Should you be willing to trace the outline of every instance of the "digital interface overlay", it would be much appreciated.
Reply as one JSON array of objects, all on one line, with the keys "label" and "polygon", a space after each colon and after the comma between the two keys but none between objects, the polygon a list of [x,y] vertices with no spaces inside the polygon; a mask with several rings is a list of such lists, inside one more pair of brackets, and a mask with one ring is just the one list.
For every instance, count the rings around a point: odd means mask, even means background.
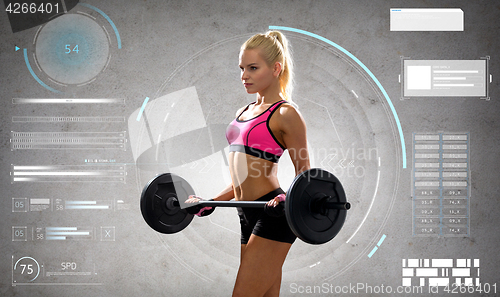
[{"label": "digital interface overlay", "polygon": [[[318,246],[296,240],[283,266],[280,296],[358,296],[497,296],[498,244],[498,150],[500,138],[497,71],[500,44],[496,36],[500,14],[495,4],[485,1],[450,1],[422,3],[417,1],[293,2],[282,0],[269,2],[183,1],[19,1],[3,0],[0,25],[2,166],[1,238],[3,255],[0,259],[0,296],[203,296],[230,296],[240,265],[240,225],[236,209],[219,207],[208,217],[194,218],[187,228],[174,234],[160,234],[149,227],[141,214],[140,200],[144,187],[157,175],[170,171],[186,179],[199,197],[214,197],[230,182],[226,129],[238,109],[256,99],[244,92],[237,59],[241,44],[254,34],[276,29],[286,35],[291,45],[295,69],[293,101],[307,125],[307,143],[311,166],[332,172],[342,183],[351,206],[342,229],[334,239]],[[295,176],[294,166],[287,151],[279,161],[278,178],[282,189],[288,190]]]}]

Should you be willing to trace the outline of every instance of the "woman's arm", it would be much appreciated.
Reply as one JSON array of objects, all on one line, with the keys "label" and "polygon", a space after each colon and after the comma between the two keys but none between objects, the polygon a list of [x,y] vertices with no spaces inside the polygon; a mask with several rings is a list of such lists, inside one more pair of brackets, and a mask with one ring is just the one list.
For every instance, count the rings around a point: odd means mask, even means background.
[{"label": "woman's arm", "polygon": [[218,194],[213,199],[217,201],[228,201],[234,198],[235,197],[234,193],[233,184],[231,183]]},{"label": "woman's arm", "polygon": [[[218,201],[228,201],[234,198],[234,192],[232,183],[231,183],[218,194],[211,200]],[[191,214],[195,214],[199,216],[205,216],[210,214],[213,212],[212,207],[200,207]],[[185,202],[186,203],[197,203],[204,199],[200,197],[191,194]],[[212,210],[207,213],[204,213],[205,210]]]},{"label": "woman's arm", "polygon": [[310,169],[309,155],[307,146],[306,127],[305,122],[300,113],[293,107],[287,104],[280,108],[280,130],[285,147],[288,149],[290,157],[295,167],[295,174],[297,175],[303,171]]},{"label": "woman's arm", "polygon": [[[306,127],[304,119],[296,109],[289,105],[285,105],[280,108],[280,118],[279,120],[280,130],[285,147],[288,149],[290,157],[295,167],[295,176],[306,170],[310,169],[309,155],[307,147]],[[276,197],[268,202],[267,205],[271,207],[276,207],[283,199],[283,197]]]}]

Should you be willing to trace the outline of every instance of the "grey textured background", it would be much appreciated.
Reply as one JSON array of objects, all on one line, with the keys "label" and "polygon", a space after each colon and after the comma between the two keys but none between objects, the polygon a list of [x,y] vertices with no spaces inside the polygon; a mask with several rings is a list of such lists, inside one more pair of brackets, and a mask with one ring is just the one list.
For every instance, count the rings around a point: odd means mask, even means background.
[{"label": "grey textured background", "polygon": [[[159,235],[146,225],[139,210],[139,198],[142,187],[155,174],[169,170],[180,174],[190,181],[197,192],[204,197],[216,194],[229,180],[219,145],[209,154],[201,147],[183,148],[194,158],[183,166],[168,164],[137,164],[133,146],[146,145],[147,135],[141,123],[134,121],[145,97],[151,97],[145,112],[152,124],[161,112],[162,101],[176,100],[172,93],[195,86],[197,95],[178,99],[189,103],[174,110],[166,123],[154,127],[164,138],[210,125],[230,123],[236,109],[253,100],[245,94],[239,82],[238,53],[240,44],[252,34],[266,31],[269,25],[297,28],[323,36],[348,50],[370,69],[388,93],[399,116],[405,138],[408,168],[402,169],[401,145],[392,115],[380,92],[355,64],[331,46],[300,34],[283,32],[290,38],[297,66],[295,99],[307,123],[313,166],[330,169],[340,176],[353,207],[342,231],[334,240],[320,247],[296,241],[283,268],[282,296],[294,296],[292,287],[321,285],[345,286],[361,284],[398,287],[401,283],[401,259],[480,259],[481,283],[499,284],[498,178],[499,152],[498,62],[500,5],[495,1],[158,1],[86,1],[104,12],[116,23],[123,47],[119,50],[111,30],[109,66],[89,85],[58,87],[40,74],[42,80],[65,93],[56,94],[45,89],[29,74],[21,51],[15,52],[14,45],[33,51],[34,28],[12,34],[6,13],[0,14],[1,139],[1,219],[0,296],[227,296],[231,294],[238,267],[239,253],[238,220],[234,209],[219,209],[209,218],[195,218],[188,228],[175,235]],[[470,160],[471,164],[470,237],[446,238],[412,236],[411,168],[412,132],[470,132]],[[473,98],[417,98],[401,101],[398,77],[401,67],[400,55],[417,59],[476,59],[491,55],[490,66],[493,82],[490,86],[490,101]],[[127,183],[11,183],[10,165],[84,165],[84,159],[113,159],[127,166]],[[10,150],[10,131],[128,131],[127,150]],[[389,9],[399,7],[460,7],[464,12],[464,32],[389,32]],[[89,241],[48,242],[42,241],[12,242],[12,226],[45,227],[53,226],[116,227],[115,242]],[[123,200],[128,208],[111,211],[12,212],[12,197],[93,200]],[[30,285],[12,286],[12,261],[24,256],[33,257],[53,271],[60,270],[60,262],[76,262],[81,271],[96,270],[93,277],[55,278],[41,276]],[[103,125],[66,123],[37,125],[13,123],[12,116],[123,116],[127,122]],[[125,105],[13,105],[12,98],[124,98]],[[359,232],[346,244],[368,210],[379,169],[380,183],[373,208]],[[290,163],[284,157],[280,166],[280,179],[285,189],[292,179]],[[350,163],[362,173],[358,176],[336,165]],[[367,256],[384,233],[387,237],[372,258]],[[90,282],[95,285],[50,285],[58,280],[65,283]],[[358,155],[371,150],[378,157]],[[141,162],[154,161],[151,155],[145,155]],[[224,140],[224,134],[215,136],[216,141]],[[107,23],[95,13],[101,25]],[[362,291],[353,295],[370,296]],[[350,90],[355,90],[359,98],[354,97]],[[186,146],[196,139],[188,138]]]}]

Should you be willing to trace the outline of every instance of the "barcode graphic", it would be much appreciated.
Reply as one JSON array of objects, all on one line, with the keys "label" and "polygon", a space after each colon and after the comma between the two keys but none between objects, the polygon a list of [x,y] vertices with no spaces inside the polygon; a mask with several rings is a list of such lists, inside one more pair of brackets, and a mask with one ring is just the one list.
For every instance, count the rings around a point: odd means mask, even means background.
[{"label": "barcode graphic", "polygon": [[11,149],[14,150],[39,149],[120,149],[125,150],[126,136],[126,131],[118,132],[17,132],[11,131]]},{"label": "barcode graphic", "polygon": [[402,259],[402,286],[449,286],[454,283],[458,286],[480,286],[480,276],[479,259]]}]

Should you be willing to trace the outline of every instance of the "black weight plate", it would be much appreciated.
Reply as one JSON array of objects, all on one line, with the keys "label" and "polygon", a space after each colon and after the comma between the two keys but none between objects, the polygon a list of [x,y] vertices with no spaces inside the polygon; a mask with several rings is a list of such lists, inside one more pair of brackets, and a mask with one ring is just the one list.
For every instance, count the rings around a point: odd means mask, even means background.
[{"label": "black weight plate", "polygon": [[157,176],[150,181],[143,189],[140,202],[142,215],[149,226],[158,232],[168,234],[179,232],[189,225],[193,218],[193,215],[188,213],[185,209],[181,209],[178,205],[174,207],[174,200],[185,201],[189,195],[195,195],[194,191],[187,181],[177,175],[170,173],[165,173]]},{"label": "black weight plate", "polygon": [[347,210],[330,209],[323,215],[314,209],[315,200],[326,195],[334,197],[332,201],[341,203],[347,202],[344,190],[339,180],[330,172],[318,168],[314,168],[303,172],[294,179],[287,194],[285,209],[288,223],[293,232],[303,241],[312,244],[320,244],[328,242],[336,236],[344,224]]}]

